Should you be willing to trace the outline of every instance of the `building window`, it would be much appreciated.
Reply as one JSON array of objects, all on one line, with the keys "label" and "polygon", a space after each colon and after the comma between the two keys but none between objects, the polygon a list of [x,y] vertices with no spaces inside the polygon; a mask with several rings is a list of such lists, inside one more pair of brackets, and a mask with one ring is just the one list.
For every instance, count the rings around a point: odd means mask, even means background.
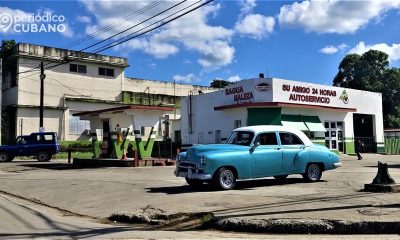
[{"label": "building window", "polygon": [[240,128],[241,126],[241,120],[234,120],[234,126],[235,130],[236,128]]},{"label": "building window", "polygon": [[87,135],[90,130],[90,121],[86,120],[81,120],[80,117],[70,116],[69,119],[69,134],[78,135]]},{"label": "building window", "polygon": [[114,69],[105,68],[99,67],[98,72],[99,75],[103,76],[107,76],[114,77],[115,74]]},{"label": "building window", "polygon": [[86,65],[70,64],[70,72],[85,73],[87,73],[87,67]]},{"label": "building window", "polygon": [[141,136],[145,136],[145,126],[141,126]]}]

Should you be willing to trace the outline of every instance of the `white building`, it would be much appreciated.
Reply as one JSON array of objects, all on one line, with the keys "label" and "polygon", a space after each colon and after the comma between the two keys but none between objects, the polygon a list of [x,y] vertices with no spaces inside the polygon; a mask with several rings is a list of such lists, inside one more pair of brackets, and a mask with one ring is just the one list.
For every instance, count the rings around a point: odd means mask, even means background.
[{"label": "white building", "polygon": [[[6,115],[6,125],[3,130],[5,135],[5,139],[11,141],[18,135],[39,131],[39,114],[40,72],[38,67],[40,63],[44,62],[46,75],[44,90],[44,128],[48,131],[53,131],[58,133],[60,140],[86,140],[90,138],[89,130],[90,130],[89,122],[72,115],[81,112],[108,109],[127,105],[164,106],[174,107],[167,116],[179,126],[180,112],[180,96],[187,96],[189,92],[204,92],[215,91],[212,88],[130,78],[125,77],[125,69],[128,65],[128,60],[124,58],[95,54],[90,54],[69,50],[23,43],[18,43],[16,47],[15,69],[9,69],[3,80],[2,108]],[[153,122],[143,123],[145,128],[157,127],[158,122],[154,127]],[[157,121],[166,115],[164,112],[161,116],[157,116]],[[65,63],[55,67],[50,67],[59,63]]]},{"label": "white building", "polygon": [[188,96],[182,102],[182,110],[181,127],[183,144],[216,143],[224,141],[233,129],[243,126],[276,124],[287,126],[293,126],[305,132],[313,142],[325,145],[334,151],[348,153],[355,153],[355,141],[359,139],[365,144],[365,151],[384,152],[384,141],[381,93],[377,93],[294,81],[272,78],[258,78],[240,81],[219,91],[196,96]]}]

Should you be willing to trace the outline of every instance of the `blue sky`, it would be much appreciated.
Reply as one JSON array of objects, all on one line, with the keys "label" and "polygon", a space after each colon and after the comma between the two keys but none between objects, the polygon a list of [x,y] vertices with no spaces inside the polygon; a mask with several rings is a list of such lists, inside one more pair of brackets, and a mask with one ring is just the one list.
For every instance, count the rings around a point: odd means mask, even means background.
[{"label": "blue sky", "polygon": [[[101,53],[129,58],[130,67],[126,69],[126,76],[147,79],[206,85],[216,78],[234,81],[246,78],[257,77],[260,72],[272,77],[331,85],[341,59],[348,53],[362,53],[370,49],[382,50],[389,54],[390,66],[400,67],[400,1],[312,1],[308,2],[244,0],[246,1],[215,1],[196,11],[153,32]],[[153,8],[127,21],[122,21],[103,35],[96,34],[94,39],[72,48],[78,50],[127,28],[179,2],[133,1],[5,1],[0,2],[0,29],[8,24],[1,17],[6,13],[12,16],[53,14],[65,16],[65,31],[52,33],[15,32],[12,24],[8,31],[0,31],[0,39],[14,39],[18,42],[24,42],[58,47],[62,47],[120,19],[152,3]],[[195,2],[189,1],[179,6],[189,5]]]}]

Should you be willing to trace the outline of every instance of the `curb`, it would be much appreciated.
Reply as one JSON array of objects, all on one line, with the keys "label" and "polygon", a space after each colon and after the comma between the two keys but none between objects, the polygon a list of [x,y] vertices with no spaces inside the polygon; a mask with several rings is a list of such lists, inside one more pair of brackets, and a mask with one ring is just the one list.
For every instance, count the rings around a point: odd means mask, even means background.
[{"label": "curb", "polygon": [[217,218],[213,225],[214,229],[225,231],[246,232],[263,233],[308,234],[400,234],[400,222],[359,221],[330,220],[322,219],[267,219],[269,220],[261,219],[249,219],[229,218],[219,219]]}]

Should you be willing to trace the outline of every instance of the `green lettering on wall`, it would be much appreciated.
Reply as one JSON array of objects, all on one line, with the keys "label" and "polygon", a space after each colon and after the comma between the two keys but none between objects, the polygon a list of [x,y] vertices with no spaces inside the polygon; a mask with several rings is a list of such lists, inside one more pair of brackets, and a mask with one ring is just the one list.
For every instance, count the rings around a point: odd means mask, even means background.
[{"label": "green lettering on wall", "polygon": [[134,130],[135,136],[136,149],[138,149],[139,156],[142,158],[151,157],[151,154],[153,149],[156,133],[157,135],[157,131],[154,131],[154,129],[152,126],[149,137],[146,143],[146,145],[144,145],[140,135],[140,131],[138,130]]}]

